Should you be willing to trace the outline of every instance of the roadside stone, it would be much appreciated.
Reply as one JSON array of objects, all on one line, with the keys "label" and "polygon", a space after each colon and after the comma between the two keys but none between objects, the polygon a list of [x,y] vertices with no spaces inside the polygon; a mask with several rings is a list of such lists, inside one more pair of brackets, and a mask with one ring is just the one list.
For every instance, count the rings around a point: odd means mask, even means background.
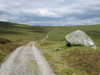
[{"label": "roadside stone", "polygon": [[89,36],[84,32],[80,30],[75,30],[77,31],[72,32],[65,36],[67,42],[69,43],[67,44],[69,47],[75,44],[80,44],[85,46],[90,47],[94,49],[96,49],[97,48],[95,44]]}]

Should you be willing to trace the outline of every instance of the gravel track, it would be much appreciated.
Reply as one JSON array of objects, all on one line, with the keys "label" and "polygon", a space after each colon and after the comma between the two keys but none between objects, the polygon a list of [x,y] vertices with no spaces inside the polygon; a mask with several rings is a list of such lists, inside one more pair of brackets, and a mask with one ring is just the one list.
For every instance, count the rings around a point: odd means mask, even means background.
[{"label": "gravel track", "polygon": [[6,61],[1,64],[0,67],[0,75],[55,75],[53,71],[50,67],[48,63],[45,59],[44,57],[38,48],[34,45],[35,43],[36,42],[31,42],[27,44],[18,48],[13,52],[11,54],[6,60]]}]

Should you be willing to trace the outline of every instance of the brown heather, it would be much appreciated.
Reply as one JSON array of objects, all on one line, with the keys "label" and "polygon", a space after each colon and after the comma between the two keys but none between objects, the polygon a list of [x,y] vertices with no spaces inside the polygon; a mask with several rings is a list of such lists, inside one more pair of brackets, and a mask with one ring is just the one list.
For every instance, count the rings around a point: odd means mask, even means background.
[{"label": "brown heather", "polygon": [[66,61],[66,64],[70,66],[71,67],[78,69],[81,69],[86,72],[90,75],[99,75],[100,71],[100,51],[96,52],[98,51],[88,51],[81,49],[77,49],[75,50],[67,51],[63,53],[62,58],[62,59]]}]

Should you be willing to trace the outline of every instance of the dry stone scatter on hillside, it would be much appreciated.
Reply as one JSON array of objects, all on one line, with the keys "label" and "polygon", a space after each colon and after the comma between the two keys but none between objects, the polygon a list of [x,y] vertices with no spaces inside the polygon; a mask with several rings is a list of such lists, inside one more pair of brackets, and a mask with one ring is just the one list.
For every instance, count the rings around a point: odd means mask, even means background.
[{"label": "dry stone scatter on hillside", "polygon": [[77,31],[72,32],[65,36],[66,40],[67,41],[69,46],[73,45],[74,44],[79,44],[84,45],[88,47],[90,47],[94,49],[96,49],[97,48],[95,44],[88,35],[84,32],[80,30],[75,30]]}]

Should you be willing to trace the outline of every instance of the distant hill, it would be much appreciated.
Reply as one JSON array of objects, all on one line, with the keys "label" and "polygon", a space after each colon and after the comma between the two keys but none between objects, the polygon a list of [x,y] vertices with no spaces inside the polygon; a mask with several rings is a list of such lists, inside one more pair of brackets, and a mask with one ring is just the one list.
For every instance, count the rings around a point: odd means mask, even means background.
[{"label": "distant hill", "polygon": [[13,39],[19,40],[17,39],[21,39],[25,40],[23,39],[34,40],[32,41],[36,40],[39,40],[43,38],[44,36],[45,38],[45,36],[52,28],[44,26],[45,27],[39,26],[32,26],[21,24],[13,23],[5,22],[1,22],[0,20],[0,35],[1,37],[5,37],[11,39],[13,42]]},{"label": "distant hill", "polygon": [[[16,48],[27,43],[31,41],[35,41],[42,40],[46,35],[50,30],[51,32],[52,27],[48,27],[44,26],[46,27],[38,26],[32,26],[21,24],[13,23],[5,22],[1,22],[0,20],[0,36],[1,40],[0,41],[1,41],[0,46],[0,62],[3,61],[4,58]],[[3,44],[1,43],[6,41],[3,39],[2,41],[2,38],[9,39],[9,41],[12,41],[9,43]]]}]

